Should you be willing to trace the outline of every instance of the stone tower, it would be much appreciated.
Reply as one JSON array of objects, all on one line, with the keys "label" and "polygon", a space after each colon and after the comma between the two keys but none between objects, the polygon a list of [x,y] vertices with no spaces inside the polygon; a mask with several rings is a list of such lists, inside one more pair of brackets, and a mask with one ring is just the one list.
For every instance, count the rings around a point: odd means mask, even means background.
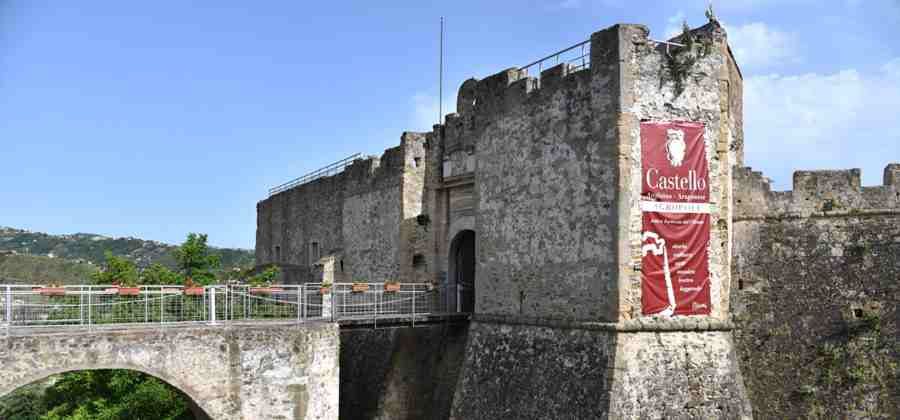
[{"label": "stone tower", "polygon": [[[425,261],[435,280],[451,289],[458,309],[473,308],[465,357],[453,401],[451,418],[749,418],[751,413],[734,353],[729,308],[732,208],[732,167],[742,161],[742,79],[721,26],[713,22],[667,42],[653,41],[644,26],[622,24],[594,33],[582,47],[590,60],[556,65],[533,75],[535,68],[511,68],[481,80],[470,79],[460,87],[456,112],[427,136],[424,209],[429,221]],[[666,272],[675,317],[654,309],[645,233],[663,203],[641,204],[648,201],[677,201],[685,196],[692,214],[702,214],[692,235],[701,235],[701,247],[689,255],[669,238]],[[647,191],[650,149],[680,155],[670,169],[680,165],[686,146],[698,159],[692,175],[653,181],[654,187],[672,187],[672,194]],[[651,124],[681,124],[694,134],[693,143],[664,144],[648,137]],[[684,275],[693,264],[709,272],[701,280]],[[691,306],[673,305],[679,299],[691,299]],[[690,189],[703,190],[702,196],[686,194]],[[702,188],[698,187],[697,173],[702,173]]]}]

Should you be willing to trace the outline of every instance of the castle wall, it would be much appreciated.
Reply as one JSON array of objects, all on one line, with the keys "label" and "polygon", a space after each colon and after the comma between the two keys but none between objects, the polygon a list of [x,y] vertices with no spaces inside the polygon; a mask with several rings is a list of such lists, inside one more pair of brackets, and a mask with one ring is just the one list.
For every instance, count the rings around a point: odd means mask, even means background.
[{"label": "castle wall", "polygon": [[429,235],[429,219],[420,217],[424,214],[425,176],[427,163],[425,146],[427,141],[426,134],[418,133],[405,133],[402,139],[403,148],[405,152],[405,167],[401,182],[402,193],[399,247],[399,280],[403,282],[428,282],[432,281],[427,262],[426,255],[431,252],[431,239]]},{"label": "castle wall", "polygon": [[[288,283],[319,282],[324,280],[381,282],[398,279],[401,254],[401,224],[403,216],[420,211],[421,197],[425,170],[414,168],[417,156],[421,162],[424,151],[424,134],[404,133],[400,146],[386,150],[382,156],[356,160],[338,174],[320,178],[274,195],[257,204],[257,228],[256,265],[278,264],[284,272],[282,281]],[[317,244],[319,259],[311,255],[313,243]]]},{"label": "castle wall", "polygon": [[300,283],[314,281],[316,271],[312,269],[309,255],[311,242],[319,243],[320,255],[324,256],[341,250],[343,246],[342,228],[343,174],[330,177],[320,178],[302,186],[285,191],[260,202],[257,206],[258,225],[257,230],[256,265],[279,264],[284,272],[283,279],[290,283]]},{"label": "castle wall", "polygon": [[376,282],[395,279],[399,273],[398,260],[399,238],[399,225],[401,218],[401,179],[403,175],[403,161],[402,150],[398,147],[387,150],[380,161],[371,160],[359,165],[353,165],[345,170],[352,181],[347,183],[343,208],[343,235],[345,239],[344,260],[348,278],[356,282]]},{"label": "castle wall", "polygon": [[421,325],[414,328],[345,329],[341,331],[340,366],[340,408],[341,418],[346,420],[381,419],[409,420],[422,419],[437,420],[449,418],[453,391],[456,385],[465,348],[468,326],[466,322],[451,322],[444,324]]},{"label": "castle wall", "polygon": [[861,187],[859,170],[796,171],[792,191],[771,191],[768,180],[748,167],[735,170],[735,259],[732,268],[732,294],[734,319],[740,328],[736,336],[737,352],[757,418],[897,418],[900,414],[897,400],[900,352],[898,324],[900,288],[900,163],[886,167],[883,186]]}]

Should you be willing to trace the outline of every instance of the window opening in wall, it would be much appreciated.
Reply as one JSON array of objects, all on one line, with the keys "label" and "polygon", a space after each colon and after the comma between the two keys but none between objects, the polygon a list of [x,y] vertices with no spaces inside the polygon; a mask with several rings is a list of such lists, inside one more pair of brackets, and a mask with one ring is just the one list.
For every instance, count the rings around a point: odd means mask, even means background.
[{"label": "window opening in wall", "polygon": [[421,158],[419,157],[414,157],[414,167],[419,167]]},{"label": "window opening in wall", "polygon": [[310,242],[309,259],[309,266],[315,263],[319,260],[320,256],[319,242]]},{"label": "window opening in wall", "polygon": [[855,318],[862,318],[864,314],[862,309],[857,308],[853,310]]},{"label": "window opening in wall", "polygon": [[344,263],[342,259],[340,261],[340,271],[343,272],[344,272]]},{"label": "window opening in wall", "polygon": [[425,259],[424,255],[420,254],[415,254],[412,259],[412,263],[413,267],[418,268],[422,268],[425,264]]},{"label": "window opening in wall", "polygon": [[742,278],[739,278],[738,281],[738,290],[742,290],[744,286],[744,282]]},{"label": "window opening in wall", "polygon": [[275,246],[275,261],[277,262],[281,262],[281,250],[280,246]]}]

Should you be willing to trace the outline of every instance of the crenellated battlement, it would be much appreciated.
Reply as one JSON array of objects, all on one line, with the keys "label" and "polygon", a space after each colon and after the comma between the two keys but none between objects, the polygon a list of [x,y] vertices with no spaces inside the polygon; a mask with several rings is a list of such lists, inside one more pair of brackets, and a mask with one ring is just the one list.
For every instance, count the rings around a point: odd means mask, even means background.
[{"label": "crenellated battlement", "polygon": [[831,170],[803,170],[794,172],[792,191],[772,191],[770,180],[750,167],[740,167],[735,169],[734,178],[736,218],[783,217],[806,217],[814,215],[847,215],[900,210],[900,164],[892,163],[885,167],[883,186],[861,186],[861,169]]}]

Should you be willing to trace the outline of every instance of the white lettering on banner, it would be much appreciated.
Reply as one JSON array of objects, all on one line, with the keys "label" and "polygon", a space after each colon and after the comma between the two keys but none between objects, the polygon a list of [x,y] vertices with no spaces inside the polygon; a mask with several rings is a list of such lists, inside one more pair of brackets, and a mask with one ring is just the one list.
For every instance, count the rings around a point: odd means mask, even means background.
[{"label": "white lettering on banner", "polygon": [[695,170],[690,170],[687,177],[683,177],[676,175],[665,177],[658,177],[659,170],[655,168],[649,168],[646,173],[646,180],[647,184],[651,189],[658,190],[678,190],[701,191],[706,189],[707,183],[705,179],[698,177]]},{"label": "white lettering on banner", "polygon": [[640,207],[641,211],[646,212],[671,213],[681,213],[702,214],[706,214],[710,213],[710,207],[709,203],[688,203],[674,202],[648,201],[642,200],[640,203]]}]

